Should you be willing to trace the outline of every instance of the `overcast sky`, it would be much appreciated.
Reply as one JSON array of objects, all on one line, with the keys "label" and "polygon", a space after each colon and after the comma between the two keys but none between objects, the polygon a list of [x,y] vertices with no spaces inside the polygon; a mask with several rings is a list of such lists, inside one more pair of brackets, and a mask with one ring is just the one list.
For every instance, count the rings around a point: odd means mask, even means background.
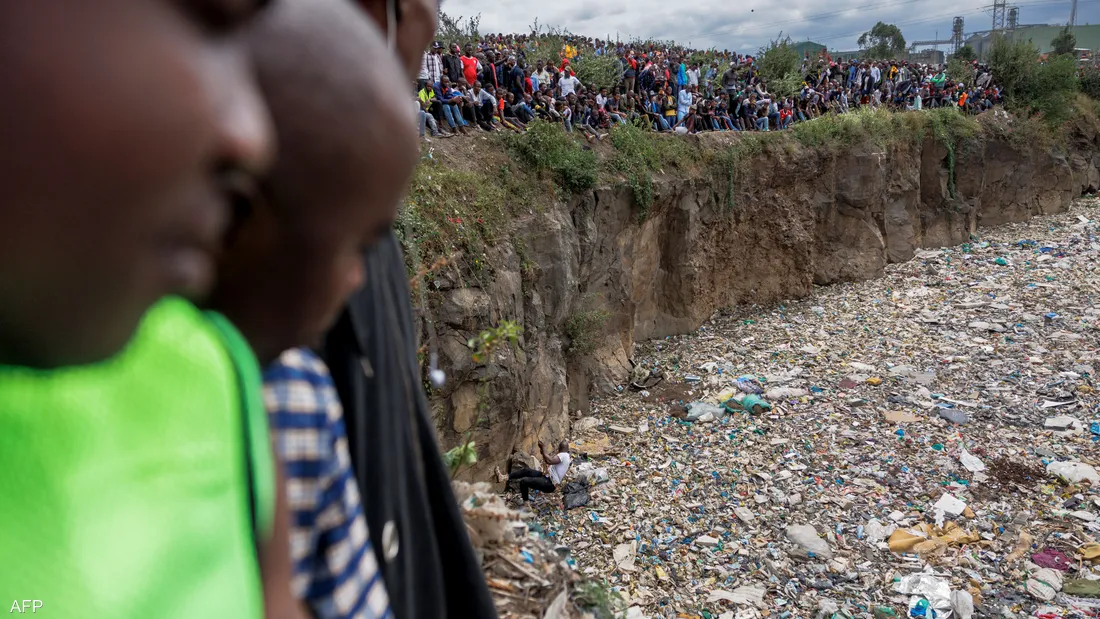
[{"label": "overcast sky", "polygon": [[[796,41],[813,40],[835,50],[854,50],[860,33],[870,28],[877,20],[897,24],[908,42],[951,37],[952,16],[963,16],[967,33],[991,29],[992,17],[988,9],[991,0],[660,0],[537,0],[533,2],[515,3],[496,0],[444,0],[442,10],[452,16],[481,15],[481,32],[528,33],[536,17],[540,24],[562,27],[575,33],[593,37],[628,40],[635,37],[669,39],[698,48],[712,47],[733,49],[742,52],[755,51],[781,31]],[[1063,24],[1069,19],[1071,0],[1019,0],[1020,24]],[[1078,0],[1077,23],[1100,23],[1100,0]]]}]

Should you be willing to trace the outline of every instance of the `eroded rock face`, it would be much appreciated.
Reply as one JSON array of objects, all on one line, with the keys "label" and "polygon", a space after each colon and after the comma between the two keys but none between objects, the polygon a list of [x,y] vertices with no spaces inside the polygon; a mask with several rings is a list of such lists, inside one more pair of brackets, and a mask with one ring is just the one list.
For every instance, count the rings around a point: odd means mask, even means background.
[{"label": "eroded rock face", "polygon": [[[633,342],[694,330],[719,308],[746,303],[769,303],[810,294],[813,286],[877,277],[887,263],[910,260],[918,249],[965,243],[980,225],[994,225],[1065,210],[1073,198],[1100,185],[1100,137],[1079,130],[1068,152],[1044,152],[992,138],[955,152],[953,188],[947,149],[932,140],[885,149],[868,143],[839,152],[801,153],[796,158],[766,154],[740,170],[732,191],[726,179],[654,179],[655,198],[643,222],[629,185],[598,188],[516,224],[515,236],[492,249],[489,262],[496,268],[475,278],[447,277],[431,296],[442,366],[450,376],[447,386],[433,394],[441,442],[446,449],[468,437],[478,443],[480,462],[463,476],[485,480],[494,466],[504,468],[513,453],[538,454],[537,441],[555,442],[568,435],[571,419],[587,406],[587,393],[612,390],[629,376]],[[516,350],[499,350],[487,364],[474,365],[465,341],[505,318],[519,323],[524,333]],[[595,337],[595,350],[581,360],[571,353],[566,323],[574,313],[602,308],[608,319]],[[517,255],[515,238],[522,238],[523,260]]]}]

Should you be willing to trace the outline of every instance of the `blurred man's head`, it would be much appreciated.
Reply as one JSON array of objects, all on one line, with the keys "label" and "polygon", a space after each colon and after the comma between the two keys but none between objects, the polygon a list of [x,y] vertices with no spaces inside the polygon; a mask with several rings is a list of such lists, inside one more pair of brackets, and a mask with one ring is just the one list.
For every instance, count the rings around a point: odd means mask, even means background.
[{"label": "blurred man's head", "polygon": [[5,194],[0,210],[0,363],[50,368],[101,360],[119,351],[133,334],[143,313],[164,294],[204,295],[213,282],[215,246],[228,218],[228,203],[219,175],[234,168],[250,174],[262,170],[269,156],[270,134],[266,113],[239,46],[233,40],[234,30],[260,9],[261,0],[181,1],[157,0],[38,0],[0,2],[0,136],[0,184]]},{"label": "blurred man's head", "polygon": [[277,128],[278,154],[270,174],[264,177],[252,206],[235,221],[220,265],[218,286],[210,302],[238,326],[264,362],[290,347],[318,344],[351,294],[363,284],[363,252],[391,230],[402,195],[419,153],[411,112],[388,92],[406,81],[395,57],[386,48],[379,30],[344,0],[296,0],[275,5],[249,33],[248,42],[255,59],[257,74]]}]

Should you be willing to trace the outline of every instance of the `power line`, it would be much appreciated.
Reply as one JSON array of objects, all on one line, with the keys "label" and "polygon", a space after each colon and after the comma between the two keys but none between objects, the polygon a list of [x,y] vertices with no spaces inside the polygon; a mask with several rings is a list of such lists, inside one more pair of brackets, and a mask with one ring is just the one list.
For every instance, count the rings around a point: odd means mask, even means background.
[{"label": "power line", "polygon": [[[922,0],[893,0],[884,2],[880,2],[802,17],[752,26],[753,30],[763,30],[779,26],[809,22],[844,14],[856,10],[868,9],[872,10],[914,3]],[[738,29],[739,25],[726,25],[693,36],[702,37],[723,34],[732,34],[732,30]]]},{"label": "power line", "polygon": [[[954,16],[961,16],[972,15],[986,12],[987,7],[983,7],[978,9],[962,12],[955,11],[955,12],[918,19],[894,24],[899,27],[927,23],[932,22]],[[1028,7],[1047,6],[1063,4],[1069,4],[1071,0],[1038,0],[1040,1],[1016,4],[1017,7]],[[817,39],[820,41],[831,41],[844,38],[856,37],[867,31],[862,30],[856,32],[838,35],[830,37]],[[1085,4],[1095,2],[1100,2],[1100,0],[1076,0],[1081,4]]]}]

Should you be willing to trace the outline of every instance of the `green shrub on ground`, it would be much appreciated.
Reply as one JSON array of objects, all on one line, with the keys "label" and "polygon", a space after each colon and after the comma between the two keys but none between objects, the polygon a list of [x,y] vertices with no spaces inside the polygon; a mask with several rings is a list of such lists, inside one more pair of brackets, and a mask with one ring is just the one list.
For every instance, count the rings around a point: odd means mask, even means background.
[{"label": "green shrub on ground", "polygon": [[611,88],[619,84],[622,80],[623,68],[619,58],[612,54],[597,55],[593,52],[584,52],[573,59],[571,65],[577,77],[586,86],[594,86],[598,88]]},{"label": "green shrub on ground", "polygon": [[517,174],[511,165],[506,165],[504,170],[460,170],[433,159],[424,158],[416,168],[404,206],[399,213],[395,231],[409,253],[416,252],[412,264],[430,265],[439,257],[461,255],[463,261],[475,273],[489,267],[485,254],[486,249],[508,233],[510,225],[522,206],[526,211],[536,198],[537,189],[528,180]]},{"label": "green shrub on ground", "polygon": [[1100,102],[1100,68],[1094,67],[1087,67],[1083,69],[1079,84],[1081,92],[1095,100]]},{"label": "green shrub on ground", "polygon": [[785,38],[781,35],[759,50],[760,75],[764,80],[768,88],[769,92],[783,97],[792,96],[799,92],[802,80],[801,71],[801,60],[797,51],[792,44],[790,37]]},{"label": "green shrub on ground", "polygon": [[598,162],[596,154],[589,149],[583,148],[573,135],[564,131],[560,125],[537,120],[529,124],[526,132],[520,134],[508,133],[503,138],[507,146],[521,162],[525,163],[538,173],[550,176],[565,192],[578,193],[593,187],[596,183]]},{"label": "green shrub on ground", "polygon": [[610,130],[610,141],[615,151],[607,162],[610,169],[624,175],[634,191],[636,201],[639,207],[639,220],[646,219],[654,198],[652,175],[668,166],[682,167],[697,157],[698,152],[689,141],[679,136],[660,135],[635,124],[616,124]]},{"label": "green shrub on ground", "polygon": [[1023,116],[1039,115],[1050,127],[1060,126],[1072,115],[1075,93],[1079,90],[1076,61],[1069,55],[1057,55],[1040,64],[1038,49],[1029,41],[1014,41],[1002,36],[996,36],[991,46],[989,62],[995,79],[1003,85],[1008,107]]}]

